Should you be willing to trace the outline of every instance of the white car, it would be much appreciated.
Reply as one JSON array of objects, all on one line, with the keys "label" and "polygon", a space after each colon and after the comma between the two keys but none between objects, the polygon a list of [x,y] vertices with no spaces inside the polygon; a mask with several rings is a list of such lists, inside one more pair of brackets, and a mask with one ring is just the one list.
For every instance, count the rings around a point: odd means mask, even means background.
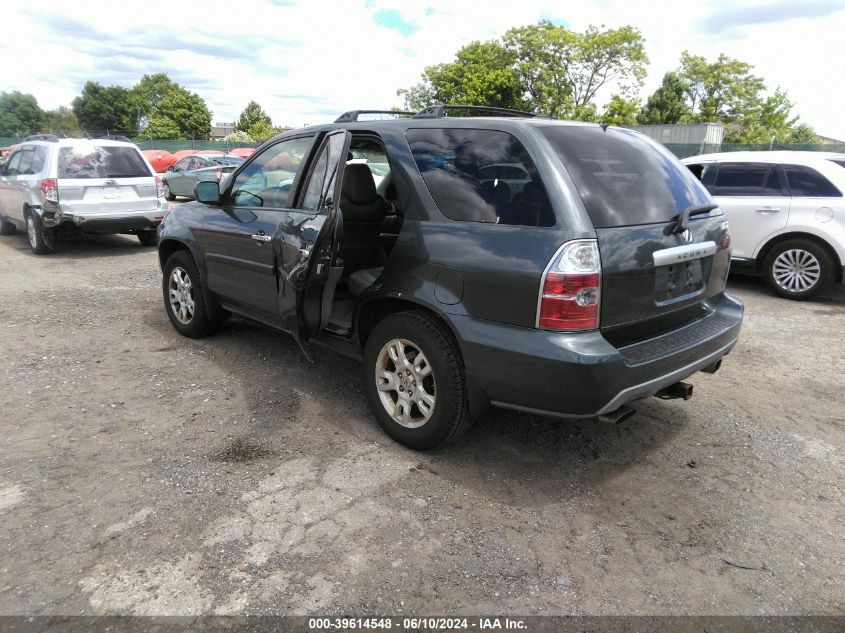
[{"label": "white car", "polygon": [[834,282],[842,282],[845,260],[845,155],[820,152],[769,151],[765,152],[737,152],[710,154],[687,158],[682,161],[701,181],[727,216],[731,232],[733,265],[736,270],[744,270],[763,275],[776,294],[791,299],[807,299],[822,293]]}]

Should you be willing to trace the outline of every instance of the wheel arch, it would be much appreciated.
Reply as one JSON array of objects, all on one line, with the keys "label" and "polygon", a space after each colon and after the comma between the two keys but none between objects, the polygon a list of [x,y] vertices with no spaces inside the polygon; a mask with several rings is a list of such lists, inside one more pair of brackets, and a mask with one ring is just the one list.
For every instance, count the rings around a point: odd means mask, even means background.
[{"label": "wheel arch", "polygon": [[490,401],[486,394],[466,369],[466,362],[461,339],[450,320],[441,311],[426,303],[418,300],[395,296],[386,296],[372,299],[361,306],[356,314],[354,334],[362,350],[365,346],[370,334],[379,322],[393,314],[409,311],[421,312],[444,326],[451,336],[458,350],[461,362],[464,366],[464,376],[469,403],[471,416],[475,418],[480,417],[489,407]]},{"label": "wheel arch", "polygon": [[830,243],[823,238],[815,234],[806,232],[796,231],[786,233],[778,234],[761,246],[755,259],[755,266],[757,274],[765,274],[764,270],[765,262],[770,252],[781,243],[794,239],[802,239],[810,241],[816,244],[827,252],[834,264],[835,281],[842,282],[843,263],[836,251]]}]

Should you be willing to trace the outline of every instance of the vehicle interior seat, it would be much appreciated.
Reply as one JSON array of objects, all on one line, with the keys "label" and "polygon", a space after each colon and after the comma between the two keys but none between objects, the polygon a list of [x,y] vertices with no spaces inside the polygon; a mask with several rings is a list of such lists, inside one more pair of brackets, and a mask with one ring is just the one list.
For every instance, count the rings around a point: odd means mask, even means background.
[{"label": "vehicle interior seat", "polygon": [[377,266],[384,263],[384,253],[380,243],[381,228],[391,206],[377,193],[374,179],[368,165],[352,163],[346,166],[342,183],[340,207],[343,217],[343,235],[340,247],[340,255],[344,263],[344,273],[350,293],[356,296],[372,284],[381,272],[382,268]]}]

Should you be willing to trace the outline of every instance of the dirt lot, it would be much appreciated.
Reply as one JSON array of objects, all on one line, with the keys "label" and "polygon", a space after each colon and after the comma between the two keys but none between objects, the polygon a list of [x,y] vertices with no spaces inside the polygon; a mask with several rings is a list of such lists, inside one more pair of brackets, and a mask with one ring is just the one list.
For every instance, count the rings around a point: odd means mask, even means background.
[{"label": "dirt lot", "polygon": [[743,339],[718,374],[695,376],[696,394],[691,402],[644,401],[637,416],[616,428],[589,421],[568,423],[494,410],[454,447],[434,453],[416,454],[386,439],[369,416],[357,364],[321,350],[311,365],[286,336],[237,318],[213,338],[196,341],[178,337],[163,312],[155,252],[124,236],[72,241],[51,257],[35,258],[22,235],[0,238],[0,412],[0,614],[386,613],[391,614],[843,614],[845,405],[845,289],[817,302],[798,304],[775,299],[758,280],[731,279],[731,290],[747,303]]}]

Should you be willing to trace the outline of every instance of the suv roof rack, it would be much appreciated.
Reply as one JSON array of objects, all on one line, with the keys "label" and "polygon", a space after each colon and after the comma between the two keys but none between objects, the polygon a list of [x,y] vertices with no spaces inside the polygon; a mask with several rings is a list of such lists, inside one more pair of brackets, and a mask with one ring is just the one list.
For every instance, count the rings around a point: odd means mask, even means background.
[{"label": "suv roof rack", "polygon": [[409,111],[381,110],[369,110],[363,109],[361,110],[354,110],[346,112],[339,116],[334,122],[337,123],[354,121],[358,121],[359,114],[391,114],[403,116],[413,116],[417,113]]},{"label": "suv roof rack", "polygon": [[51,134],[33,134],[25,138],[20,142],[38,141],[42,141],[54,143],[57,143],[59,140],[58,136]]},{"label": "suv roof rack", "polygon": [[[441,118],[447,116],[447,110],[460,110],[481,113],[487,113],[487,115],[521,117],[531,117],[542,118],[542,115],[538,115],[532,112],[524,111],[513,109],[488,106],[453,104],[440,104],[427,107],[415,114],[413,118]],[[485,116],[485,114],[476,114],[476,116]]]}]

